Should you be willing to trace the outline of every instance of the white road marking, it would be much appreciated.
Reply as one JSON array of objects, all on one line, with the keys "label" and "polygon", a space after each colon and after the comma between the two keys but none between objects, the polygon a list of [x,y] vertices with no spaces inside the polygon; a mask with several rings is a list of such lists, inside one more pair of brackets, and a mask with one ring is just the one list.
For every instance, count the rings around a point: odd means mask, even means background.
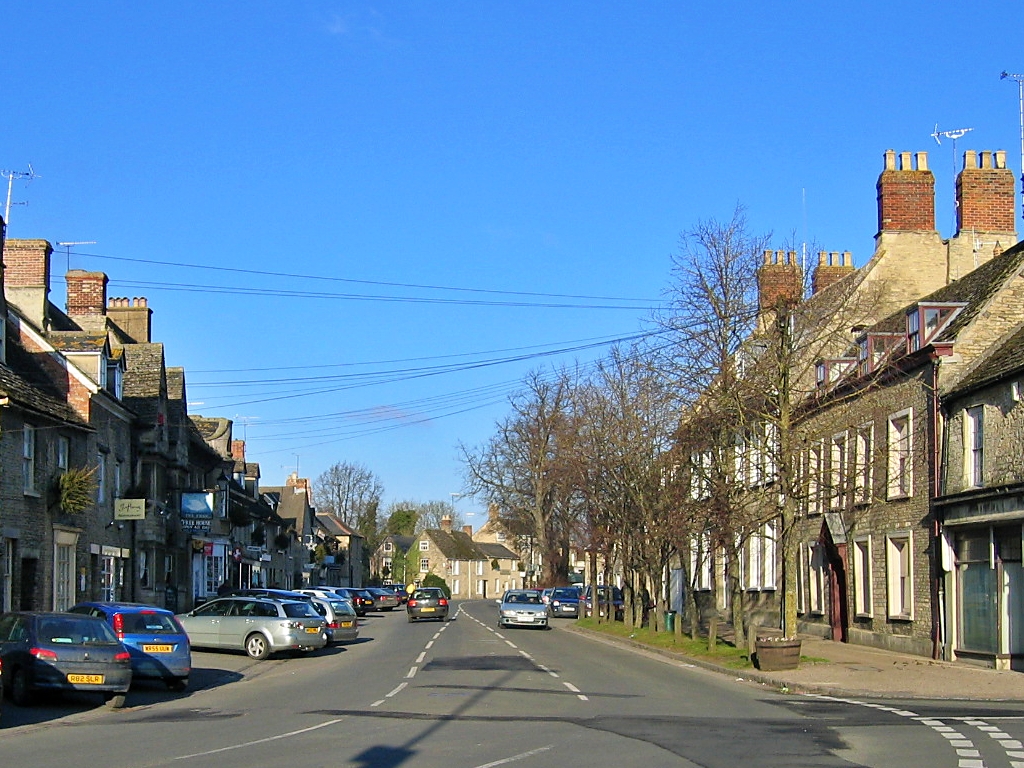
[{"label": "white road marking", "polygon": [[398,685],[397,687],[387,694],[386,694],[385,698],[390,698],[396,695],[408,685],[407,683],[403,682]]},{"label": "white road marking", "polygon": [[207,751],[174,757],[175,760],[183,760],[231,751],[300,735],[307,733],[342,722],[343,718],[339,718],[306,728],[280,734],[273,736]]},{"label": "white road marking", "polygon": [[415,676],[418,670],[418,666],[412,666],[406,676],[407,679]]},{"label": "white road marking", "polygon": [[552,749],[554,745],[550,745],[507,758],[478,766],[475,768],[493,768],[497,766],[503,765],[537,755]]}]

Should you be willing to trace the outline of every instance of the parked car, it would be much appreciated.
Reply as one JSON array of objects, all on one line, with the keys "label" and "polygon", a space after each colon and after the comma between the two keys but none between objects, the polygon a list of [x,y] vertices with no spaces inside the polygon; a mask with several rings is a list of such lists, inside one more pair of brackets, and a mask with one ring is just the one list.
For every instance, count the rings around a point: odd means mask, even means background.
[{"label": "parked car", "polygon": [[552,617],[564,617],[577,618],[579,614],[580,593],[577,589],[570,587],[559,587],[551,590],[547,606],[548,613]]},{"label": "parked car", "polygon": [[332,598],[324,598],[314,597],[312,603],[314,608],[325,620],[328,643],[351,642],[358,638],[358,617],[350,601],[336,596]]},{"label": "parked car", "polygon": [[398,597],[392,590],[378,587],[370,587],[365,590],[373,597],[375,610],[390,611],[397,607],[400,607],[400,602]]},{"label": "parked car", "polygon": [[409,597],[405,584],[401,583],[393,583],[389,584],[385,584],[384,588],[394,591],[398,597],[401,605],[405,605]]},{"label": "parked car", "polygon": [[132,679],[131,656],[106,622],[96,617],[67,613],[13,612],[0,615],[0,663],[3,669],[3,683],[10,698],[18,707],[29,704],[36,693],[42,691],[94,691],[102,694],[106,702],[113,707],[122,707]]},{"label": "parked car", "polygon": [[[597,600],[600,607],[599,612],[600,617],[608,615],[610,605],[614,620],[621,622],[624,618],[624,602],[621,590],[617,587],[600,584],[597,588]],[[593,615],[593,608],[594,587],[588,585],[585,589],[581,602],[583,615],[589,617]]]},{"label": "parked car", "polygon": [[267,597],[282,600],[295,600],[305,602],[310,602],[311,596],[302,590],[287,590],[272,588],[236,588],[224,593],[228,596]]},{"label": "parked car", "polygon": [[191,650],[188,635],[169,609],[134,603],[96,602],[82,602],[69,609],[71,613],[94,616],[104,620],[113,630],[117,638],[126,648],[131,656],[133,679],[153,679],[163,681],[172,691],[181,691],[186,688],[191,670]]},{"label": "parked car", "polygon": [[541,601],[545,606],[549,605],[552,592],[553,592],[553,588],[545,588],[540,592]]},{"label": "parked car", "polygon": [[335,588],[335,592],[339,595],[350,600],[358,616],[365,616],[368,611],[373,608],[373,601],[372,597],[362,594],[361,590],[350,588]]},{"label": "parked car", "polygon": [[447,618],[449,610],[449,604],[446,594],[442,589],[434,587],[417,588],[410,596],[406,605],[408,622],[412,623],[420,619],[431,619],[443,621]]},{"label": "parked car", "polygon": [[323,648],[327,642],[326,622],[312,606],[311,602],[261,597],[234,596],[215,599],[202,605],[190,612],[176,617],[187,632],[193,647],[202,647],[244,650],[251,658],[264,659],[273,653],[284,651],[302,651]]},{"label": "parked car", "polygon": [[500,600],[498,625],[502,627],[525,626],[542,627],[546,628],[548,624],[547,608],[541,600],[540,595],[536,590],[507,590]]}]

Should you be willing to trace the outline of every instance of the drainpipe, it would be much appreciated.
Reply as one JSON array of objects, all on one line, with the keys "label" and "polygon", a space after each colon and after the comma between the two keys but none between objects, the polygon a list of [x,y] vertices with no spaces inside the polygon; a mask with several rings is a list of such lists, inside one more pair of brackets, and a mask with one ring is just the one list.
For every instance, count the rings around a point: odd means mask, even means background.
[{"label": "drainpipe", "polygon": [[931,377],[929,401],[932,433],[930,462],[931,468],[929,498],[933,543],[932,549],[935,574],[932,583],[933,610],[932,615],[932,637],[933,641],[932,658],[936,660],[942,658],[946,632],[944,576],[941,571],[942,532],[938,517],[935,501],[941,490],[943,466],[941,459],[946,449],[946,422],[941,415],[938,391],[939,368],[941,357],[934,349],[930,355],[931,369]]}]

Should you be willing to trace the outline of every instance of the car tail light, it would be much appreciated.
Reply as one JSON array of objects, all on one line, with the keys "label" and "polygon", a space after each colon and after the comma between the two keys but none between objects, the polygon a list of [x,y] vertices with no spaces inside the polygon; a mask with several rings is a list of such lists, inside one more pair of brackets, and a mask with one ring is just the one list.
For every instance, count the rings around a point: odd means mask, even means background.
[{"label": "car tail light", "polygon": [[437,603],[441,606],[446,606],[448,605],[448,601],[444,598],[440,598]]},{"label": "car tail light", "polygon": [[407,603],[408,607],[414,607],[417,605],[417,601],[414,599],[409,599]]},{"label": "car tail light", "polygon": [[57,653],[51,650],[34,647],[29,649],[29,654],[35,658],[44,661],[57,661],[58,657]]},{"label": "car tail light", "polygon": [[339,625],[338,621],[333,621],[329,623],[328,622],[327,627],[331,629],[336,629],[340,626]]},{"label": "car tail light", "polygon": [[115,654],[114,659],[115,662],[130,662],[130,655],[127,651],[123,651]]},{"label": "car tail light", "polygon": [[113,628],[116,635],[119,640],[123,640],[124,636],[124,616],[120,613],[115,613],[113,616]]}]

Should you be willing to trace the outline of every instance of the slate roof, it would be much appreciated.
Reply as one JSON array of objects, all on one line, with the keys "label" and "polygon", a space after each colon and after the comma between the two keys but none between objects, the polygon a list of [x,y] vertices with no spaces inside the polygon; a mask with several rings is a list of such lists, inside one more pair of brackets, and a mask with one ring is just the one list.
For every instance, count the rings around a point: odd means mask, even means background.
[{"label": "slate roof", "polygon": [[307,509],[305,492],[295,494],[292,487],[263,487],[261,493],[278,499],[277,513],[280,517],[299,522]]},{"label": "slate roof", "polygon": [[448,532],[441,529],[427,529],[422,533],[430,538],[446,558],[450,560],[461,560],[465,561],[485,559],[477,545],[468,534],[462,531],[456,531]]},{"label": "slate roof", "polygon": [[150,343],[148,344],[133,344],[125,346],[126,371],[123,384],[123,401],[137,413],[142,420],[154,421],[159,412],[160,398],[163,393],[164,377],[164,352],[162,343]]},{"label": "slate roof", "polygon": [[88,424],[66,402],[64,395],[46,374],[33,355],[16,343],[7,343],[7,365],[0,365],[0,392],[17,405],[40,414],[83,428],[88,428]]},{"label": "slate roof", "polygon": [[401,535],[396,535],[392,534],[385,537],[385,541],[390,540],[394,545],[395,550],[402,552],[408,552],[410,548],[417,539],[415,536]]},{"label": "slate roof", "polygon": [[951,397],[963,394],[1024,371],[1024,326],[1022,326],[989,356],[981,361],[973,372],[969,375],[950,393]]},{"label": "slate roof", "polygon": [[63,352],[101,352],[107,345],[107,336],[105,332],[82,331],[52,331],[48,334],[47,338],[54,347]]},{"label": "slate roof", "polygon": [[223,435],[231,426],[231,420],[224,418],[208,418],[200,416],[190,416],[190,419],[204,440],[210,440],[215,439]]},{"label": "slate roof", "polygon": [[344,524],[336,515],[329,513],[316,513],[316,520],[331,534],[337,536],[345,536],[362,538],[360,534]]},{"label": "slate roof", "polygon": [[519,560],[518,555],[502,544],[494,543],[477,542],[475,544],[478,550],[490,560],[499,559]]}]

